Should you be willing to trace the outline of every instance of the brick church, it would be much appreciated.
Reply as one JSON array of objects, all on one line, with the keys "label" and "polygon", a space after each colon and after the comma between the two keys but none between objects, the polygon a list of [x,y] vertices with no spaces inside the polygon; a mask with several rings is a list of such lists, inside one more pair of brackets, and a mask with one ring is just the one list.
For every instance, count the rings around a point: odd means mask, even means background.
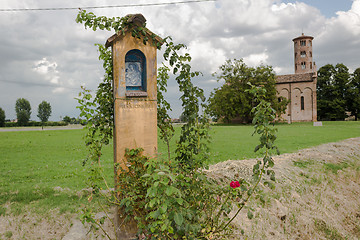
[{"label": "brick church", "polygon": [[302,34],[301,36],[293,39],[294,45],[294,60],[295,74],[282,75],[276,76],[276,87],[278,95],[290,100],[285,113],[281,115],[281,120],[289,122],[287,123],[296,122],[317,121],[317,99],[316,95],[317,73],[315,64],[313,61],[312,45],[313,37]]}]

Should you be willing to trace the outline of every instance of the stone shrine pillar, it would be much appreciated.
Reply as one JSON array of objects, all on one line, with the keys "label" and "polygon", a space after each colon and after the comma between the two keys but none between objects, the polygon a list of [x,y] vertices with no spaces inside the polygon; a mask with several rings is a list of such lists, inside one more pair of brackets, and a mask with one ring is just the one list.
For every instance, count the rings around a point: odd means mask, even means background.
[{"label": "stone shrine pillar", "polygon": [[[127,28],[110,37],[105,44],[106,47],[112,46],[113,75],[114,113],[114,162],[119,164],[122,169],[128,170],[127,161],[125,158],[125,149],[143,148],[145,156],[152,157],[157,153],[157,49],[156,44],[164,42],[160,37],[151,38],[156,35],[144,27],[148,41],[145,46],[142,38],[137,38],[132,36],[131,29]],[[124,218],[121,209],[117,209],[115,223],[118,228],[116,233],[118,239],[133,239],[137,230],[136,223],[133,221],[126,224],[120,224]],[[130,15],[128,22],[135,26],[145,26],[146,19],[140,14]],[[118,175],[115,169],[115,184],[118,188]]]}]

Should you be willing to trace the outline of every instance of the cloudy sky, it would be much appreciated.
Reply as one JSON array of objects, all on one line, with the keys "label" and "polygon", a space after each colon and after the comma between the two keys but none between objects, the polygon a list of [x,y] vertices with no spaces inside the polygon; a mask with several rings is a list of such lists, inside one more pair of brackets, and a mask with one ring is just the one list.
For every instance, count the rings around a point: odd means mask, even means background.
[{"label": "cloudy sky", "polygon": [[[161,6],[91,9],[96,15],[115,16],[123,16],[130,13],[141,13],[147,18],[147,27],[162,37],[170,35],[176,43],[186,43],[192,57],[194,70],[202,71],[204,76],[196,80],[196,84],[203,88],[207,94],[220,84],[211,75],[226,59],[243,58],[248,65],[255,66],[261,64],[272,65],[278,75],[293,73],[293,46],[292,39],[304,33],[314,37],[313,48],[314,60],[319,68],[328,63],[332,64],[343,63],[348,66],[351,72],[360,66],[360,0],[219,0],[204,2]],[[103,43],[114,33],[103,31],[94,32],[75,22],[77,10],[53,11],[3,11],[7,9],[22,9],[101,6],[150,3],[174,2],[179,0],[81,0],[75,1],[51,0],[0,0],[0,107],[5,111],[7,120],[16,118],[15,103],[17,98],[25,98],[30,101],[32,108],[32,120],[37,120],[37,107],[42,100],[50,102],[53,110],[50,120],[60,120],[63,116],[77,117],[79,113],[76,100],[81,84],[90,89],[95,90],[103,75],[102,64],[99,60],[95,43]],[[172,117],[178,117],[181,112],[176,84],[172,81],[169,85],[168,99],[173,105]],[[159,56],[158,65],[163,60]]]}]

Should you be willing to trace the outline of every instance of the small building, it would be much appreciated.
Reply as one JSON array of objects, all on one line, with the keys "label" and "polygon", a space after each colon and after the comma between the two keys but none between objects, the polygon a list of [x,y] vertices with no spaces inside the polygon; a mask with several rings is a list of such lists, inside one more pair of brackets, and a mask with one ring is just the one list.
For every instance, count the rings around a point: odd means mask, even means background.
[{"label": "small building", "polygon": [[313,61],[312,42],[314,37],[303,35],[293,39],[294,45],[294,62],[295,74],[281,75],[277,76],[276,83],[276,88],[278,93],[278,97],[283,97],[291,101],[288,105],[285,113],[280,116],[281,120],[289,122],[296,122],[317,121],[317,100],[316,93],[317,75],[316,66]]}]

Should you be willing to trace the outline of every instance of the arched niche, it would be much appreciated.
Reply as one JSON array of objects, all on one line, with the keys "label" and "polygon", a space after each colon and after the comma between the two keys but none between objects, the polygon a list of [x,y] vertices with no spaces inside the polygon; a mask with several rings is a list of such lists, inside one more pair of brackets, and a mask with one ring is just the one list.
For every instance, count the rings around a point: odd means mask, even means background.
[{"label": "arched niche", "polygon": [[146,73],[146,59],[144,53],[137,49],[132,49],[126,53],[125,58],[125,76],[126,88],[127,96],[131,95],[135,96],[146,95],[147,88]]}]

